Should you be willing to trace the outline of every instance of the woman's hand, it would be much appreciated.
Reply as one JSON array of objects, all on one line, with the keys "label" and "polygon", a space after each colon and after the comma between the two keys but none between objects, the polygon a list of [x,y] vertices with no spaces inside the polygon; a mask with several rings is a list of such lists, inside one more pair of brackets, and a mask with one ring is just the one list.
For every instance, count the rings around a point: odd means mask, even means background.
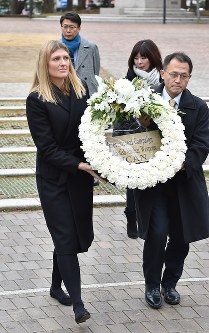
[{"label": "woman's hand", "polygon": [[140,119],[138,119],[140,123],[143,127],[148,127],[150,124],[150,120],[151,118],[150,117],[146,115],[147,116],[142,116],[138,118]]},{"label": "woman's hand", "polygon": [[93,176],[93,177],[98,179],[100,181],[104,183],[108,182],[107,181],[107,180],[100,177],[97,173],[93,171],[91,166],[87,163],[81,162],[80,164],[79,162],[78,169],[79,170],[81,170],[87,172]]}]

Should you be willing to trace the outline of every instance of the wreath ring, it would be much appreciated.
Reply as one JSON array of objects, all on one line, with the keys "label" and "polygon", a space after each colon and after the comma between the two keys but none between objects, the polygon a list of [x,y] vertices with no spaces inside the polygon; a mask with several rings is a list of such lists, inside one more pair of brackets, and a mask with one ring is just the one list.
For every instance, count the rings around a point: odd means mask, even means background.
[{"label": "wreath ring", "polygon": [[121,160],[121,158],[113,155],[107,143],[105,135],[105,125],[101,125],[92,120],[92,111],[89,105],[81,119],[81,123],[79,127],[79,136],[82,142],[82,147],[86,159],[91,165],[93,169],[100,173],[102,178],[107,178],[110,183],[112,183],[121,188],[128,188],[132,189],[137,188],[142,190],[148,187],[153,187],[159,182],[163,183],[174,176],[176,172],[181,169],[185,158],[185,153],[187,148],[185,143],[184,126],[181,121],[181,118],[175,109],[164,110],[161,114],[153,118],[153,120],[157,125],[162,134],[161,145],[160,150],[156,152],[153,158],[149,159],[149,161],[138,164],[134,163],[130,163],[125,160]]}]

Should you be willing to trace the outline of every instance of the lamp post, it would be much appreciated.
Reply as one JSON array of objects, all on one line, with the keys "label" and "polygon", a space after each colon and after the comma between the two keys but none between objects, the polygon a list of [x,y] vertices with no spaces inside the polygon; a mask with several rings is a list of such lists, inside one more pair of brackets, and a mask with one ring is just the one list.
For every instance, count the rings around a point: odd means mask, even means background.
[{"label": "lamp post", "polygon": [[163,0],[163,24],[167,23],[166,22],[166,0]]},{"label": "lamp post", "polygon": [[197,20],[200,21],[200,5],[199,0],[197,0],[196,3],[196,10]]},{"label": "lamp post", "polygon": [[30,0],[29,3],[29,17],[32,18],[33,12],[33,0]]}]

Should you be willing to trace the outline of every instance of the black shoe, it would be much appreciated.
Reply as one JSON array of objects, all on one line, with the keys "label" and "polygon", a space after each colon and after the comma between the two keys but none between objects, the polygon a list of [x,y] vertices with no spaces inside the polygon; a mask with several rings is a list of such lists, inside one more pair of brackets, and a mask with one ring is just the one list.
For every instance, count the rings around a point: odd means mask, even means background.
[{"label": "black shoe", "polygon": [[162,288],[162,294],[164,297],[164,301],[169,304],[174,305],[179,304],[180,302],[180,296],[178,292],[177,292],[175,288],[171,287],[166,287]]},{"label": "black shoe", "polygon": [[77,324],[83,323],[84,322],[90,318],[91,316],[89,312],[84,308],[83,309],[79,311],[75,311],[75,320]]},{"label": "black shoe", "polygon": [[56,299],[56,300],[63,305],[70,306],[72,305],[72,301],[70,296],[65,293],[62,289],[63,288],[56,289],[50,288],[50,296]]},{"label": "black shoe", "polygon": [[149,306],[155,309],[157,309],[161,307],[162,303],[162,299],[159,287],[146,287],[145,294],[145,299]]}]

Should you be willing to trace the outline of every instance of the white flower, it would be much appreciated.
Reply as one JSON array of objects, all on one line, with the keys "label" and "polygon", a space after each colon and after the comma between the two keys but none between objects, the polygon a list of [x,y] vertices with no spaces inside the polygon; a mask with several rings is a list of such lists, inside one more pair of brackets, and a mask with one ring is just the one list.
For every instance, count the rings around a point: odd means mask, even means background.
[{"label": "white flower", "polygon": [[[102,80],[98,79],[99,84],[98,91],[92,95],[88,102],[88,106],[81,120],[79,131],[79,136],[82,142],[81,148],[84,150],[86,160],[92,165],[93,169],[98,170],[102,177],[106,178],[120,188],[136,188],[143,189],[154,186],[159,182],[163,183],[174,176],[177,171],[181,169],[187,147],[185,143],[184,127],[176,110],[170,107],[168,102],[164,101],[160,95],[152,92],[150,88],[142,85],[137,89],[137,82],[131,82],[126,79],[112,80]],[[113,155],[106,141],[105,132],[105,127],[107,123],[117,119],[118,115],[123,115],[125,119],[130,117],[137,118],[143,113],[148,115],[153,118],[162,134],[161,145],[160,150],[156,152],[155,156],[145,163],[138,164],[134,163],[129,163],[120,156]]]},{"label": "white flower", "polygon": [[135,89],[134,85],[127,79],[118,79],[120,80],[116,80],[114,84],[115,91],[122,95],[130,95],[134,93]]}]

